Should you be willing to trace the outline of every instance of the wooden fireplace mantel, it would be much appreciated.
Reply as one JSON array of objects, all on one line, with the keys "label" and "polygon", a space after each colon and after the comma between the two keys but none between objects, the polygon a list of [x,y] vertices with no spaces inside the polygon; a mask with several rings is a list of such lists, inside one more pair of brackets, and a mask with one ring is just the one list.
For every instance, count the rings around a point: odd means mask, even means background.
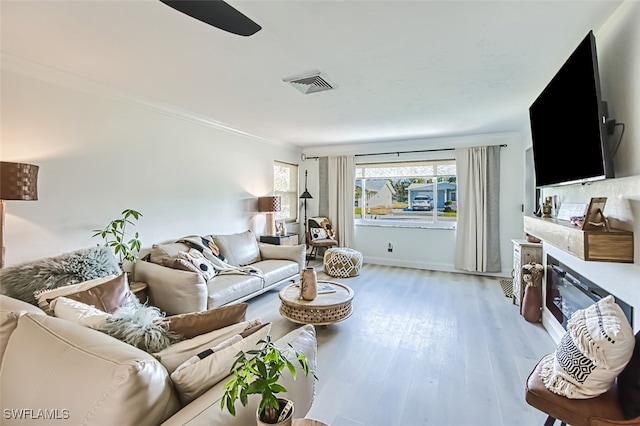
[{"label": "wooden fireplace mantel", "polygon": [[524,228],[525,232],[542,240],[585,261],[596,261],[634,263],[634,246],[633,232],[616,229],[609,229],[583,230],[567,221],[550,218],[541,218],[533,216],[524,216]]}]

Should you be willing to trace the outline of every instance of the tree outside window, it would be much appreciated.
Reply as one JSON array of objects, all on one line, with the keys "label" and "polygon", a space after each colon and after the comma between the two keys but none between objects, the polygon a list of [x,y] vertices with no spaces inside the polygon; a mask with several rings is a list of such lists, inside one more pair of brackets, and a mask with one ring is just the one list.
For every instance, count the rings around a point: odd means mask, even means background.
[{"label": "tree outside window", "polygon": [[281,197],[281,211],[274,213],[275,221],[296,222],[298,218],[298,165],[278,161],[274,161],[273,169],[274,173],[274,195]]}]

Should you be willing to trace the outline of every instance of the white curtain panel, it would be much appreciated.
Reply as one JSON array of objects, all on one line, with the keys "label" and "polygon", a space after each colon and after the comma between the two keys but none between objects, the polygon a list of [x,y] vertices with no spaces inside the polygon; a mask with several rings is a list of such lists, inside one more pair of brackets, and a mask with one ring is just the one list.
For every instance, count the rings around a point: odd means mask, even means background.
[{"label": "white curtain panel", "polygon": [[477,272],[501,272],[499,221],[499,214],[500,146],[489,146],[487,147],[459,148],[455,149],[458,185],[458,208],[455,261],[455,269]]},{"label": "white curtain panel", "polygon": [[336,232],[339,245],[343,247],[352,247],[354,239],[354,206],[355,156],[328,157],[328,184],[329,206],[329,217]]}]

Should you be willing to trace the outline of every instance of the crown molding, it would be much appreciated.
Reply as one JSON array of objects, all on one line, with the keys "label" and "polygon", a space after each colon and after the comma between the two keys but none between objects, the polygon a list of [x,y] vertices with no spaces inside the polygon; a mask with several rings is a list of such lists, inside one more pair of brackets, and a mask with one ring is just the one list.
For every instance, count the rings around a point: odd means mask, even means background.
[{"label": "crown molding", "polygon": [[75,75],[71,73],[33,62],[11,54],[1,52],[0,61],[0,68],[3,70],[73,90],[114,100],[175,118],[210,127],[230,133],[257,140],[278,146],[293,146],[283,141],[251,133],[200,114],[168,104],[148,100],[91,80]]}]

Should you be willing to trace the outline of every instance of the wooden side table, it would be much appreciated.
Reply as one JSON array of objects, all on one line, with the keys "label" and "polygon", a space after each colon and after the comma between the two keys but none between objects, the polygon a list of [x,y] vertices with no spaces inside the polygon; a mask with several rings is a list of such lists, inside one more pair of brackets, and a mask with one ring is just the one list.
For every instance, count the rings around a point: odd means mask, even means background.
[{"label": "wooden side table", "polygon": [[130,283],[130,289],[133,294],[137,297],[139,301],[143,304],[147,302],[148,294],[147,295],[148,286],[146,282],[138,281],[134,281]]}]

